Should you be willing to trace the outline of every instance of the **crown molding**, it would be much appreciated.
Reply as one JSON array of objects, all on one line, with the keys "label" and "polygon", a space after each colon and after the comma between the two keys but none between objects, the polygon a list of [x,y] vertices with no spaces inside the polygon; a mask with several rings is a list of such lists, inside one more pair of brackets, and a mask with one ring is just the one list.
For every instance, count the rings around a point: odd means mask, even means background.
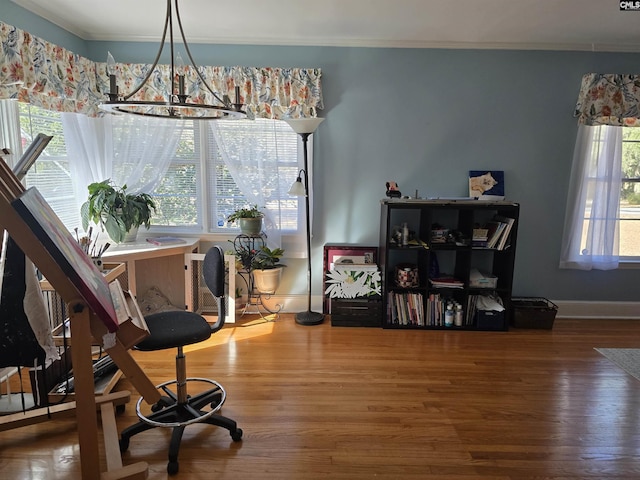
[{"label": "crown molding", "polygon": [[[217,36],[207,37],[189,36],[188,40],[190,44],[208,44],[286,46],[300,46],[370,48],[436,49],[499,50],[608,52],[629,53],[640,53],[640,44],[573,43],[479,42],[463,42],[384,39],[379,38],[329,37],[317,37],[301,36],[291,37],[257,36]],[[108,32],[94,32],[81,28],[67,19],[71,16],[53,12],[43,7],[43,2],[32,0],[11,0],[13,2],[85,41],[126,42],[160,42],[160,35],[142,35],[116,31],[112,29]]]}]

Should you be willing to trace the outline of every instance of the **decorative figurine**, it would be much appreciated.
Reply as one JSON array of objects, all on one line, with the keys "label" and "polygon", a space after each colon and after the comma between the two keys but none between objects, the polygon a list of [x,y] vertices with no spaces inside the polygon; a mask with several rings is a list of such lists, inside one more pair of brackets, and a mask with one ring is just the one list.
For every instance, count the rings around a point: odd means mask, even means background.
[{"label": "decorative figurine", "polygon": [[386,192],[386,196],[392,198],[400,198],[401,196],[401,192],[399,191],[397,183],[392,181],[387,181],[386,184],[387,191]]}]

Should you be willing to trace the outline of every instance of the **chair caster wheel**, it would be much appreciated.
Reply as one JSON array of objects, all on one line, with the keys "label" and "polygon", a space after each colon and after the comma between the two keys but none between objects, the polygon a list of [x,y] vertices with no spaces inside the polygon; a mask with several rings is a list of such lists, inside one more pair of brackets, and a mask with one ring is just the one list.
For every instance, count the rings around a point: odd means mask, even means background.
[{"label": "chair caster wheel", "polygon": [[179,469],[179,465],[177,461],[174,462],[170,461],[167,465],[167,473],[170,475],[174,475],[178,473]]},{"label": "chair caster wheel", "polygon": [[127,451],[129,446],[129,438],[122,438],[119,440],[119,444],[120,452],[123,453]]},{"label": "chair caster wheel", "polygon": [[242,438],[243,433],[242,429],[238,428],[233,432],[230,432],[231,437],[233,441],[237,442],[241,440]]}]

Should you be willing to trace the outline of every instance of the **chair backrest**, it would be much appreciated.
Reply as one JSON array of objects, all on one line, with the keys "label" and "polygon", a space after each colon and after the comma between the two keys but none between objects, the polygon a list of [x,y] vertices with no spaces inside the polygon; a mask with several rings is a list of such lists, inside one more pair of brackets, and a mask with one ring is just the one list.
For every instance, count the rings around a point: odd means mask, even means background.
[{"label": "chair backrest", "polygon": [[205,283],[215,298],[217,303],[218,314],[218,318],[215,324],[211,328],[214,333],[224,326],[226,311],[225,296],[224,285],[225,271],[224,254],[220,246],[214,246],[208,250],[203,261],[203,275]]}]

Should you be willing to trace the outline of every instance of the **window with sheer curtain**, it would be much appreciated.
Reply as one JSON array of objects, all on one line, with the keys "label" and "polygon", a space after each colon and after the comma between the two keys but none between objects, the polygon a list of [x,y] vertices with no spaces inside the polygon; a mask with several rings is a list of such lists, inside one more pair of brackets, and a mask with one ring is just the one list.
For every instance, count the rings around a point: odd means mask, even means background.
[{"label": "window with sheer curtain", "polygon": [[[52,163],[64,179],[51,180],[51,187],[60,194],[69,195],[75,189],[76,202],[68,201],[65,206],[71,217],[86,196],[86,184],[112,177],[120,183],[126,182],[132,192],[145,191],[156,196],[161,207],[154,221],[159,228],[177,232],[218,233],[235,233],[222,219],[234,209],[245,204],[256,204],[266,210],[268,242],[280,242],[280,232],[286,235],[287,255],[304,254],[304,224],[299,225],[299,201],[286,193],[295,179],[302,160],[302,143],[286,124],[274,119],[314,117],[323,106],[320,68],[308,68],[200,66],[220,96],[233,95],[238,86],[249,118],[257,118],[247,129],[239,123],[230,131],[226,131],[223,123],[207,132],[203,124],[187,123],[182,127],[166,126],[159,130],[120,119],[101,117],[98,106],[110,89],[105,63],[92,61],[0,20],[0,42],[7,47],[0,50],[0,86],[0,101],[15,100],[48,110],[62,113],[63,135],[55,135],[66,148],[68,171],[60,158]],[[120,88],[136,85],[141,73],[152,65],[117,63],[115,67]],[[153,75],[168,85],[171,70],[169,65],[156,65]],[[199,76],[189,67],[186,74],[187,90],[200,89]],[[139,100],[156,100],[157,91],[147,85],[136,94]],[[3,115],[0,130],[8,129],[6,136],[19,138],[18,129],[8,126]],[[212,103],[207,92],[197,101]],[[68,217],[66,225],[73,227],[80,222]],[[311,165],[313,148],[309,141],[309,161]],[[53,204],[54,192],[46,199]]]},{"label": "window with sheer curtain", "polygon": [[560,263],[561,268],[608,270],[618,268],[620,262],[640,262],[640,128],[640,77],[633,75],[601,74],[587,74],[583,78],[576,109],[579,124],[567,201],[567,208]]},{"label": "window with sheer curtain", "polygon": [[[281,245],[280,234],[286,237],[285,245],[292,256],[303,251],[303,226],[298,223],[300,208],[298,197],[288,195],[288,189],[296,179],[302,160],[302,145],[298,137],[285,122],[265,119],[243,122],[219,122],[217,129],[224,138],[217,139],[208,121],[184,121],[178,130],[180,139],[151,192],[159,207],[152,221],[153,230],[176,233],[214,233],[235,235],[238,227],[227,224],[226,217],[235,209],[251,204],[258,204],[273,221],[275,229],[271,235]],[[135,166],[128,161],[122,162],[116,157],[123,156],[128,139],[122,141],[117,137],[127,132],[121,124],[107,126],[115,135],[108,155],[101,154],[105,149],[90,145],[85,137],[80,155],[76,146],[68,152],[63,123],[70,129],[69,122],[82,133],[81,127],[86,122],[92,125],[92,130],[104,130],[101,121],[73,114],[61,114],[14,101],[0,101],[6,108],[6,115],[19,122],[16,158],[38,133],[53,135],[53,139],[26,177],[26,186],[36,186],[71,231],[80,225],[78,206],[86,199],[86,184],[114,175],[119,178],[132,178],[131,170],[140,170],[139,183],[149,183],[149,164]],[[241,172],[238,163],[249,151],[252,157]],[[144,148],[136,147],[136,154],[128,153],[132,157],[145,157]],[[143,129],[135,128],[136,135],[147,137]],[[3,130],[10,130],[5,127],[11,122],[3,121]],[[92,159],[77,162],[75,157]],[[233,177],[241,179],[242,189]],[[3,137],[11,136],[6,131]]]},{"label": "window with sheer curtain", "polygon": [[[219,121],[215,122],[187,121],[174,158],[159,184],[152,193],[158,204],[158,211],[153,222],[157,228],[172,232],[236,233],[237,226],[228,224],[225,219],[236,209],[256,204],[274,224],[275,230],[286,236],[301,235],[298,220],[300,206],[297,198],[288,194],[288,190],[297,177],[303,155],[302,146],[298,137],[284,121],[257,119],[253,121]],[[246,164],[239,165],[246,158]]]},{"label": "window with sheer curtain", "polygon": [[53,136],[50,142],[26,175],[24,181],[27,188],[36,187],[61,219],[67,228],[71,230],[79,225],[70,165],[65,141],[62,129],[60,114],[14,101],[0,100],[0,110],[3,114],[2,131],[2,137],[6,146],[10,146],[12,164],[16,164],[24,150],[29,146],[38,133],[42,133]]}]

